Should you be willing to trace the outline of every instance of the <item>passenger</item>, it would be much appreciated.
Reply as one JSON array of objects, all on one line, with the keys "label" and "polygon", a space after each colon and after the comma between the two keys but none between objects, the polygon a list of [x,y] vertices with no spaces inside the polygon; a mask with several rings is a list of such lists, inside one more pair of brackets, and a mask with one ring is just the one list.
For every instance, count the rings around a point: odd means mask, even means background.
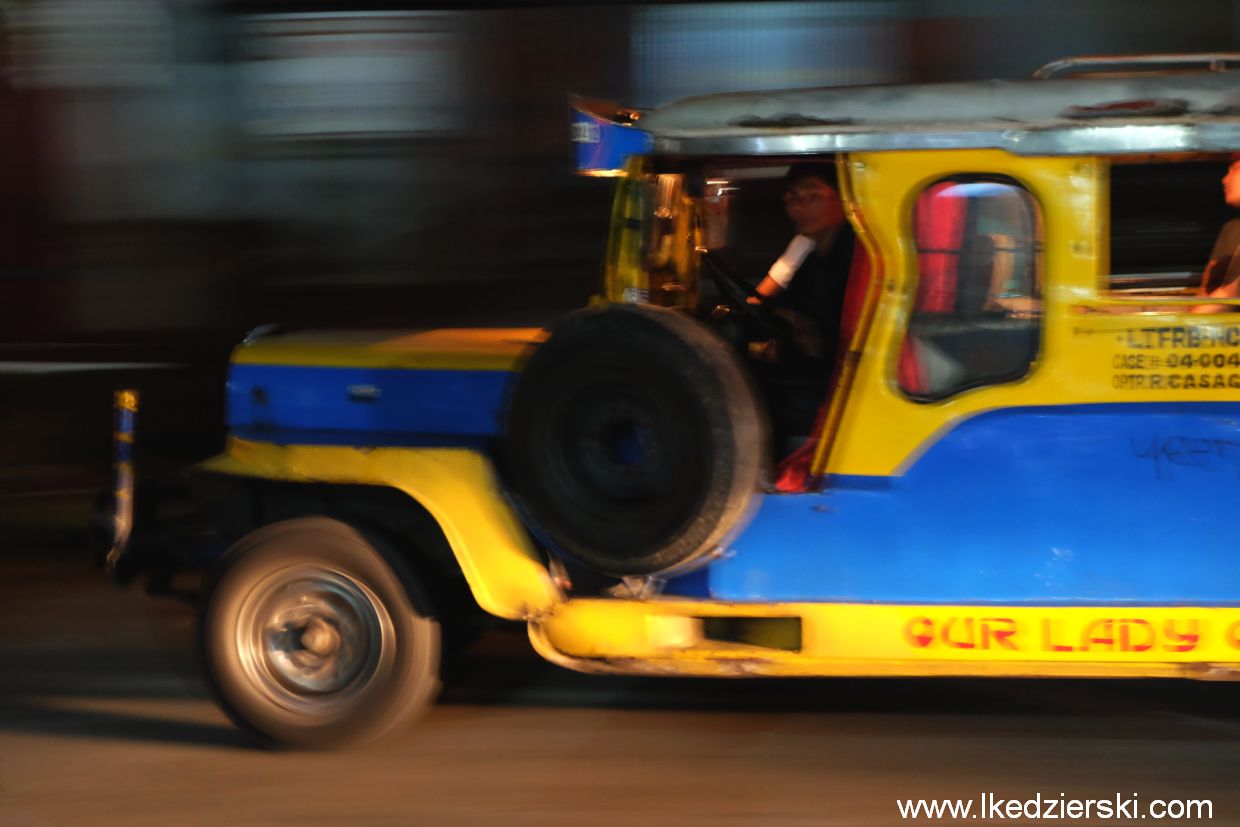
[{"label": "passenger", "polygon": [[[1203,275],[1200,295],[1216,298],[1240,298],[1240,218],[1233,218],[1224,225],[1218,236]],[[1240,156],[1234,156],[1227,173],[1222,180],[1225,201],[1230,207],[1240,208]],[[1192,313],[1218,313],[1240,309],[1240,307],[1219,304],[1193,306]]]}]

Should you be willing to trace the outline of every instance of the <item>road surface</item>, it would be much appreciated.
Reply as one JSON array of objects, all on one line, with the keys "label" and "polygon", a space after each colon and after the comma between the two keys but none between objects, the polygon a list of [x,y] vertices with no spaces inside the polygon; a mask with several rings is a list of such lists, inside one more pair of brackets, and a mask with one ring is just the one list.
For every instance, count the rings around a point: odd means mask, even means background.
[{"label": "road surface", "polygon": [[254,748],[219,712],[206,691],[193,653],[194,610],[188,605],[109,585],[79,549],[56,552],[14,552],[0,557],[0,825],[335,824],[524,824],[881,825],[898,823],[897,798],[1058,797],[1212,800],[1215,824],[1240,824],[1240,686],[1178,682],[902,680],[711,681],[593,677],[566,672],[537,659],[517,626],[495,631],[470,650],[438,706],[408,735],[378,747],[346,753],[282,754]]}]

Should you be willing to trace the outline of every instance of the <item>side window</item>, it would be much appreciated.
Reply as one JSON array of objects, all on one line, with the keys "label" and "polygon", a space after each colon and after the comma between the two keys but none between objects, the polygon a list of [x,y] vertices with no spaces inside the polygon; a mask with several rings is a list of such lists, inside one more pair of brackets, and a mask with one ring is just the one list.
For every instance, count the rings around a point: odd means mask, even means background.
[{"label": "side window", "polygon": [[[1233,215],[1223,197],[1220,182],[1228,170],[1228,159],[1219,157],[1192,157],[1170,161],[1140,156],[1129,156],[1110,159],[1110,269],[1102,286],[1110,296],[1121,298],[1187,298],[1216,287],[1223,273],[1210,273],[1207,265],[1220,230]],[[1184,312],[1188,306],[1162,306],[1142,306],[1143,311]]]},{"label": "side window", "polygon": [[918,284],[899,364],[898,381],[903,393],[918,401],[938,401],[970,388],[1016,380],[1028,373],[1038,353],[1042,307],[1041,268],[1041,217],[1036,203],[1027,191],[1010,178],[953,178],[936,182],[923,190],[914,204],[913,227],[917,250]]}]

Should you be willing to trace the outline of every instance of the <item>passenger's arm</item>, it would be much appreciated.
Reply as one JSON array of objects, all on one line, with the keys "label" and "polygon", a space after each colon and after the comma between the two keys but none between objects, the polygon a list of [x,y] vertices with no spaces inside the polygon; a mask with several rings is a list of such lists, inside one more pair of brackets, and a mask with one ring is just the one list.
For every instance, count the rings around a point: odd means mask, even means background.
[{"label": "passenger's arm", "polygon": [[[1236,277],[1210,292],[1208,297],[1217,298],[1235,298],[1240,297],[1240,277]],[[1222,313],[1237,309],[1236,306],[1217,304],[1208,304],[1204,305],[1197,305],[1191,308],[1191,312],[1200,314],[1205,313]]]},{"label": "passenger's arm", "polygon": [[[1240,293],[1240,247],[1237,236],[1237,220],[1233,219],[1226,224],[1220,233],[1211,252],[1210,259],[1203,272],[1202,283],[1199,295],[1217,298],[1236,298]],[[1234,306],[1213,304],[1192,306],[1191,313],[1220,313],[1238,309]],[[1220,265],[1227,267],[1226,272],[1221,274],[1221,283],[1214,289],[1207,289],[1215,280]]]}]

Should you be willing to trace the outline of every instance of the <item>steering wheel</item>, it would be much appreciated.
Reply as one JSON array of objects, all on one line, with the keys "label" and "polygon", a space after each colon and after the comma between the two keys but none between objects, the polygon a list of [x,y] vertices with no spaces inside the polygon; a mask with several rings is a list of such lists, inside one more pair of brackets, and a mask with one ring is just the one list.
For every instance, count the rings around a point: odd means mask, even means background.
[{"label": "steering wheel", "polygon": [[[778,309],[772,308],[749,282],[713,251],[703,250],[701,256],[707,271],[730,307],[755,322],[765,336],[774,341],[780,349],[792,349],[811,358],[817,358],[822,350],[821,334],[812,319],[802,313],[783,308]],[[758,298],[758,302],[749,302],[750,297]]]},{"label": "steering wheel", "polygon": [[[750,283],[720,258],[714,251],[703,250],[700,255],[713,282],[729,305],[754,320],[764,333],[773,339],[782,341],[787,338],[787,327],[773,310],[764,303],[764,299]],[[758,302],[750,302],[749,298],[757,298]]]}]

